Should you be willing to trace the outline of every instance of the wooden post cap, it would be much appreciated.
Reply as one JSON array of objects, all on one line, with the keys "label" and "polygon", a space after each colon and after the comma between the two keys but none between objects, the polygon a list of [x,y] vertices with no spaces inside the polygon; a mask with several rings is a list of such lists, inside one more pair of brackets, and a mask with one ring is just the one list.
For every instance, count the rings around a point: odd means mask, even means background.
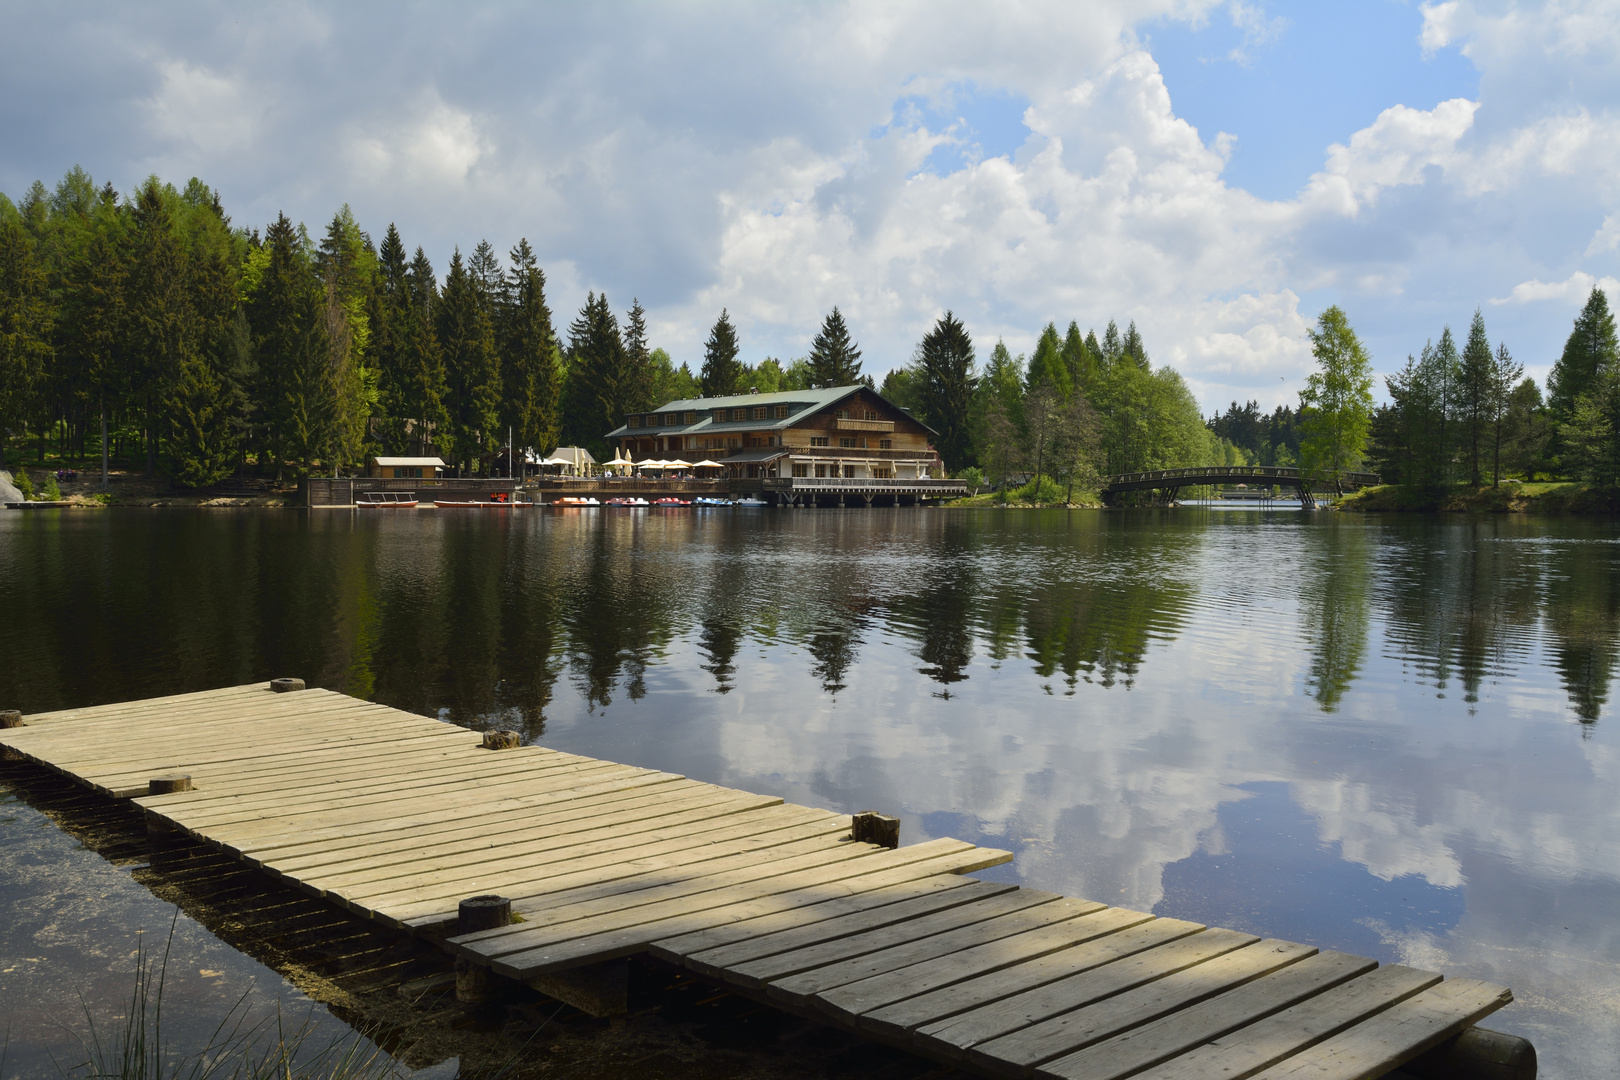
[{"label": "wooden post cap", "polygon": [[175,773],[149,778],[148,789],[148,795],[160,795],[193,790],[190,774]]},{"label": "wooden post cap", "polygon": [[851,838],[856,841],[866,842],[893,849],[899,846],[900,819],[882,815],[874,811],[863,811],[852,816]]},{"label": "wooden post cap", "polygon": [[1454,1038],[1412,1060],[1402,1067],[1404,1071],[1427,1080],[1535,1080],[1538,1068],[1534,1045],[1524,1038],[1484,1028],[1470,1027]]},{"label": "wooden post cap", "polygon": [[22,715],[19,710],[0,710],[0,729],[5,729],[16,728],[24,726],[22,719]]},{"label": "wooden post cap", "polygon": [[299,691],[306,689],[305,681],[297,678],[277,678],[270,681],[270,689],[274,692],[281,693]]},{"label": "wooden post cap", "polygon": [[522,745],[522,737],[519,732],[508,730],[484,732],[482,743],[482,748],[495,750],[513,748]]},{"label": "wooden post cap", "polygon": [[461,900],[458,907],[457,933],[463,934],[506,926],[511,923],[511,899],[497,895],[488,894],[471,897]]}]

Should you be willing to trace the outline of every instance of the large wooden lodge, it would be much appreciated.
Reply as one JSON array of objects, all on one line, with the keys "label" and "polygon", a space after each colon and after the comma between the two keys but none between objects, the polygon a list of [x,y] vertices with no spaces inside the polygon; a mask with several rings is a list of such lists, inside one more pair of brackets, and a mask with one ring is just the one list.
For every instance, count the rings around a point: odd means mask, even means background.
[{"label": "large wooden lodge", "polygon": [[624,424],[607,435],[625,459],[636,461],[651,459],[716,460],[735,478],[810,478],[856,480],[921,480],[942,474],[939,458],[929,442],[932,429],[863,384],[831,388],[672,401],[655,410],[627,415]]}]

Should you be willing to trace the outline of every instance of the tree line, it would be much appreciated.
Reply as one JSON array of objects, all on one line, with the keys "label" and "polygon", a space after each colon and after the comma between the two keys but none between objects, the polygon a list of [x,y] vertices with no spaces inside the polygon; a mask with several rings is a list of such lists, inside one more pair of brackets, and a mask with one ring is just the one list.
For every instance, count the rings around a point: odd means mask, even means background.
[{"label": "tree line", "polygon": [[1570,477],[1609,487],[1620,481],[1620,350],[1606,295],[1594,286],[1549,376],[1546,397],[1504,343],[1491,344],[1482,312],[1476,309],[1461,348],[1449,325],[1385,381],[1390,400],[1372,413],[1366,457],[1386,482],[1424,491],[1456,486],[1496,486],[1509,477],[1535,481],[1538,475]]}]

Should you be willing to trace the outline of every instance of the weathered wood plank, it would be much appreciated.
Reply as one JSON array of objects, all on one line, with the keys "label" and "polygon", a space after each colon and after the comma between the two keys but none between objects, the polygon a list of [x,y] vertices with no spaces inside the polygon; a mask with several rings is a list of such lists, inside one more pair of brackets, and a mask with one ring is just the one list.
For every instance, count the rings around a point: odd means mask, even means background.
[{"label": "weathered wood plank", "polygon": [[995,940],[970,945],[958,951],[823,992],[817,1006],[835,1009],[857,1016],[978,976],[986,975],[1103,937],[1152,920],[1151,914],[1118,908],[1103,908],[1069,920]]},{"label": "weathered wood plank", "polygon": [[[904,880],[942,873],[970,873],[1005,860],[1009,853],[962,844],[955,852],[923,859],[886,850],[872,856],[809,871],[768,878],[739,887],[700,894],[696,901],[685,900],[639,909],[636,913],[643,921],[636,925],[574,938],[527,952],[503,956],[492,965],[497,972],[514,977],[642,952],[651,940],[757,916],[761,912],[818,902],[846,891],[874,888]],[[929,846],[917,845],[900,853]]]},{"label": "weathered wood plank", "polygon": [[[744,939],[723,947],[684,956],[684,965],[699,973],[719,977],[748,963],[901,923],[1014,890],[1017,886],[978,882],[967,888],[956,888],[944,894],[937,888],[907,890],[913,894],[896,901],[884,894],[844,902],[834,918],[824,918],[777,933],[763,932],[763,927]],[[957,885],[967,885],[958,879]]]},{"label": "weathered wood plank", "polygon": [[1342,1033],[1291,1056],[1256,1075],[1255,1080],[1372,1080],[1434,1048],[1512,1001],[1512,993],[1505,987],[1465,978],[1447,980]]},{"label": "weathered wood plank", "polygon": [[1142,1080],[1205,1080],[1210,1076],[1231,1077],[1249,1076],[1441,982],[1440,975],[1392,964],[1343,983],[1282,1011],[1190,1049],[1137,1075]]},{"label": "weathered wood plank", "polygon": [[106,717],[124,721],[145,711],[186,705],[191,703],[259,693],[270,694],[267,682],[260,682],[167,696],[50,711],[26,715],[25,719],[30,725],[76,721]]},{"label": "weathered wood plank", "polygon": [[1044,1063],[1037,1068],[1036,1076],[1073,1080],[1114,1080],[1131,1074],[1284,1009],[1377,967],[1374,960],[1333,952],[1323,952],[1244,985],[1144,1024],[1139,1024],[1088,1047]]},{"label": "weathered wood plank", "polygon": [[[1127,968],[1113,971],[1114,965],[1036,992],[1057,1007],[1065,994],[1078,1003],[1054,1012],[1049,1018],[1020,1028],[1007,1035],[978,1042],[968,1051],[967,1062],[996,1075],[1025,1075],[1030,1067],[1092,1044],[1117,1033],[1170,1014],[1314,956],[1318,950],[1305,945],[1265,939],[1247,947],[1226,952],[1193,965],[1181,964],[1169,973],[1121,992],[1109,989],[1132,976],[1129,969],[1153,960],[1153,953],[1123,963]],[[1178,955],[1184,951],[1180,942],[1160,948]],[[1182,956],[1174,955],[1171,962],[1179,962]]]},{"label": "weathered wood plank", "polygon": [[[929,1042],[931,1055],[952,1060],[961,1055],[961,1049],[1054,1015],[1026,1000],[1023,1007],[1000,1010],[986,1009],[1052,983],[1201,932],[1204,926],[1173,918],[1156,919],[1076,946],[940,988],[875,1009],[860,1017],[860,1028],[893,1040],[922,1027],[941,1034],[918,1042],[926,1047]],[[1237,949],[1260,939],[1235,933],[1225,950]],[[1185,965],[1217,954],[1209,944]]]}]

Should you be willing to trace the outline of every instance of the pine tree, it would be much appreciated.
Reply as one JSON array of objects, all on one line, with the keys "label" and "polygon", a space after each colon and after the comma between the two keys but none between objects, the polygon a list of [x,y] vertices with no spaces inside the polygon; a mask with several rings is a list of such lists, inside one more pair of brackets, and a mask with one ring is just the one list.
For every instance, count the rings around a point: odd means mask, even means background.
[{"label": "pine tree", "polygon": [[436,327],[440,298],[435,272],[420,245],[416,250],[408,270],[408,305],[403,327],[401,348],[403,364],[404,403],[408,441],[415,454],[429,456],[434,447],[448,442],[446,401],[448,397],[447,378]]},{"label": "pine tree", "polygon": [[1053,323],[1049,322],[1042,332],[1032,355],[1026,375],[1026,390],[1032,391],[1043,382],[1049,382],[1057,395],[1065,400],[1072,394],[1073,386],[1069,369],[1063,357],[1063,346]]},{"label": "pine tree", "polygon": [[[1083,339],[1076,321],[1071,321],[1064,339],[1062,353],[1064,364],[1069,373],[1071,387],[1087,393],[1098,379],[1100,371],[1094,348],[1088,348],[1087,342]],[[1095,338],[1093,334],[1091,345],[1095,346]]]},{"label": "pine tree", "polygon": [[167,442],[176,478],[184,485],[198,487],[215,483],[232,473],[236,465],[249,388],[235,381],[241,374],[238,310],[238,262],[235,240],[216,194],[194,178],[182,196],[189,247],[187,294],[195,335],[180,358],[176,376],[167,389],[164,402]]},{"label": "pine tree", "polygon": [[699,376],[702,397],[719,397],[738,393],[742,367],[738,360],[739,348],[737,334],[727,312],[724,308],[712,329],[705,346],[705,359]]},{"label": "pine tree", "polygon": [[1491,366],[1490,386],[1489,429],[1492,458],[1493,487],[1500,484],[1503,447],[1511,435],[1511,414],[1512,396],[1516,386],[1523,375],[1523,365],[1516,362],[1505,344],[1500,344]]},{"label": "pine tree", "polygon": [[565,434],[573,444],[586,447],[600,460],[606,451],[605,435],[624,421],[618,405],[620,391],[615,381],[623,366],[623,342],[619,326],[606,296],[592,292],[578,315],[570,325],[568,385],[563,423]]},{"label": "pine tree", "polygon": [[24,227],[22,217],[0,195],[0,467],[5,465],[6,432],[26,413],[51,356],[51,312],[45,292],[46,277],[35,256],[35,242]]},{"label": "pine tree", "polygon": [[1582,311],[1576,319],[1561,356],[1554,366],[1548,380],[1548,407],[1556,421],[1563,422],[1572,414],[1576,399],[1595,385],[1600,374],[1614,366],[1620,355],[1620,344],[1617,340],[1615,319],[1611,313],[1606,295],[1601,288],[1594,286]]},{"label": "pine tree", "polygon": [[1493,355],[1487,337],[1482,312],[1476,307],[1458,371],[1457,402],[1458,431],[1462,447],[1467,456],[1469,483],[1476,488],[1483,484],[1482,459],[1487,445],[1494,404],[1493,381],[1495,370]]},{"label": "pine tree", "polygon": [[531,448],[545,454],[556,447],[559,430],[559,380],[557,346],[551,314],[544,295],[545,277],[526,238],[509,252],[511,266],[504,279],[497,336],[503,378],[505,419],[518,448]]},{"label": "pine tree", "polygon": [[1121,355],[1130,357],[1142,369],[1147,370],[1151,368],[1151,364],[1145,348],[1145,344],[1133,320],[1129,323],[1128,328],[1120,345]]},{"label": "pine tree", "polygon": [[248,319],[253,338],[259,378],[258,395],[267,427],[268,445],[278,476],[287,460],[306,470],[329,444],[335,402],[329,377],[329,343],[326,331],[324,290],[295,226],[282,213],[266,231],[264,245],[268,258],[248,304]]},{"label": "pine tree", "polygon": [[346,203],[334,217],[316,255],[325,291],[324,315],[329,349],[328,371],[334,403],[330,453],[334,475],[341,463],[357,461],[363,453],[369,420],[379,394],[373,349],[371,322],[371,298],[377,287],[378,260],[367,235],[357,225]]},{"label": "pine tree", "polygon": [[1122,354],[1122,345],[1117,324],[1111,319],[1106,329],[1098,354],[1104,363],[1105,368],[1117,363]]},{"label": "pine tree", "polygon": [[831,387],[852,385],[861,382],[861,352],[851,340],[845,321],[836,305],[824,320],[821,330],[813,341],[809,356],[813,379],[818,386]]},{"label": "pine tree", "polygon": [[918,375],[915,390],[921,418],[938,432],[934,442],[947,470],[954,473],[972,463],[973,405],[979,381],[975,372],[975,355],[973,343],[964,325],[948,310],[922,340],[918,349]]},{"label": "pine tree", "polygon": [[411,300],[408,260],[402,240],[394,224],[390,222],[378,254],[377,285],[372,293],[369,306],[372,360],[377,375],[378,397],[377,406],[379,437],[387,451],[399,455],[406,447],[405,424],[408,413],[407,363],[405,351]]},{"label": "pine tree", "polygon": [[437,307],[436,332],[442,353],[448,394],[445,399],[448,415],[447,440],[464,474],[476,465],[483,451],[490,446],[498,421],[500,382],[490,304],[486,301],[480,279],[471,272],[457,248],[454,252]]},{"label": "pine tree", "polygon": [[663,405],[664,401],[654,399],[654,374],[646,327],[645,311],[634,297],[632,307],[628,313],[624,326],[623,366],[615,381],[617,389],[616,414],[620,415]]}]

